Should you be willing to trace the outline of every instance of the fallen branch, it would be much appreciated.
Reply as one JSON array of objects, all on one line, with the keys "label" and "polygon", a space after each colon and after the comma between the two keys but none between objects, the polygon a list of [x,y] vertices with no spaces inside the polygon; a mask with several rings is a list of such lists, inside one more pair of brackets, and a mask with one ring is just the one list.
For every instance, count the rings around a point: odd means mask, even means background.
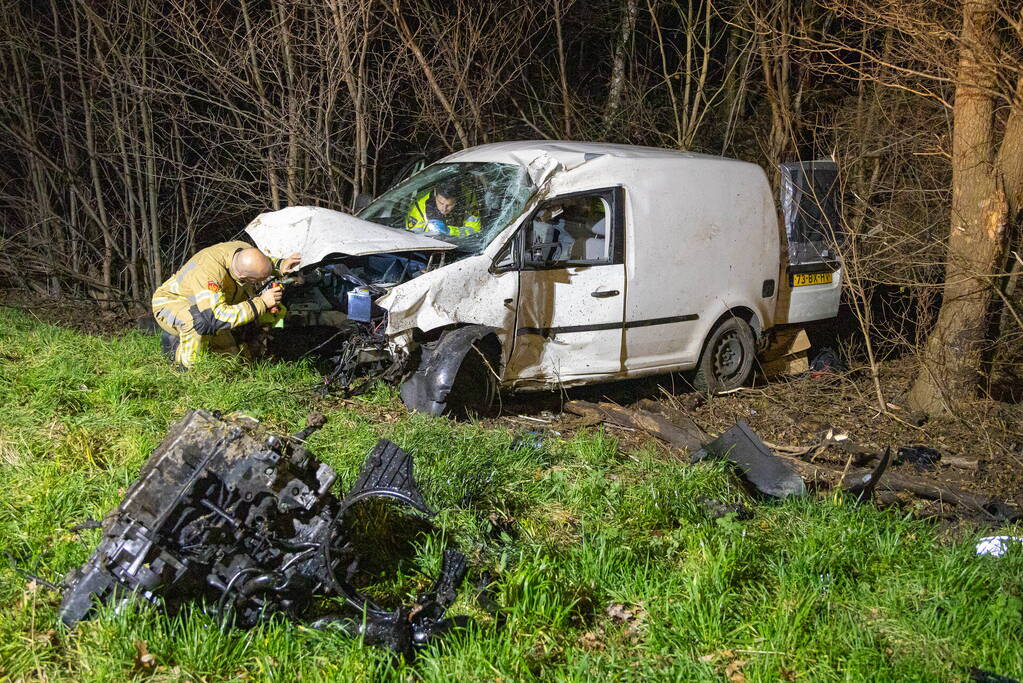
[{"label": "fallen branch", "polygon": [[979,461],[970,459],[953,456],[943,456],[939,462],[939,464],[943,464],[962,469],[978,470],[979,466]]},{"label": "fallen branch", "polygon": [[[1002,521],[1009,521],[1020,518],[1020,512],[993,497],[973,493],[952,487],[942,486],[886,472],[876,485],[878,491],[908,492],[918,497],[957,505],[978,512],[991,519]],[[852,490],[862,485],[863,477],[871,471],[867,469],[858,469],[843,473],[843,469],[814,462],[809,462],[783,454],[775,454],[789,463],[809,484],[833,488],[838,485],[843,490]]]},{"label": "fallen branch", "polygon": [[645,411],[626,408],[605,402],[597,404],[576,399],[565,404],[565,410],[574,414],[588,418],[598,417],[603,421],[629,428],[645,431],[674,446],[694,451],[701,448],[705,439],[705,433],[688,417],[688,424],[677,424],[660,415]]}]

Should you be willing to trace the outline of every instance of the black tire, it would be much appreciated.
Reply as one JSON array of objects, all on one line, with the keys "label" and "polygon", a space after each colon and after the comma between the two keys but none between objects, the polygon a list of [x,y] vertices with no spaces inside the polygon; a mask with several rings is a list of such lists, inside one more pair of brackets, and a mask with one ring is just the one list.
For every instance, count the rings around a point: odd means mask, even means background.
[{"label": "black tire", "polygon": [[445,413],[458,417],[468,417],[472,415],[485,416],[495,415],[499,408],[499,387],[497,375],[499,360],[480,343],[474,343],[462,361],[447,399]]},{"label": "black tire", "polygon": [[753,369],[756,353],[756,346],[754,334],[748,323],[737,317],[730,317],[720,323],[713,329],[706,342],[691,383],[697,391],[714,395],[744,386],[748,381]]}]

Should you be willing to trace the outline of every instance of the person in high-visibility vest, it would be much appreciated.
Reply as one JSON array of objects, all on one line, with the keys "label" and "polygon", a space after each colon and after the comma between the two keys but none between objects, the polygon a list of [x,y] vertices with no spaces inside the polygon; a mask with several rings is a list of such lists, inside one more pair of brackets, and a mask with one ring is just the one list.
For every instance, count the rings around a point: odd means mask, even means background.
[{"label": "person in high-visibility vest", "polygon": [[474,206],[468,201],[463,201],[458,182],[449,179],[440,182],[431,190],[419,196],[410,208],[406,220],[406,230],[429,235],[470,236],[479,232],[481,228],[481,222]]},{"label": "person in high-visibility vest", "polygon": [[198,252],[154,292],[152,303],[153,315],[163,331],[162,348],[181,368],[189,368],[206,349],[224,352],[238,352],[242,350],[232,331],[253,322],[272,324],[284,314],[279,305],[284,291],[278,287],[270,287],[257,296],[256,288],[274,274],[284,274],[297,269],[301,257],[297,253],[283,259],[272,260],[257,249],[244,242],[232,241],[213,245]]}]

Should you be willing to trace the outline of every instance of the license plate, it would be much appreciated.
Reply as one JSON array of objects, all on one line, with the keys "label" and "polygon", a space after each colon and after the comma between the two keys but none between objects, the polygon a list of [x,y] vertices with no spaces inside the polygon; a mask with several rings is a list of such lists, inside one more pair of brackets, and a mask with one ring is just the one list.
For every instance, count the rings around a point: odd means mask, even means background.
[{"label": "license plate", "polygon": [[812,272],[810,273],[797,273],[793,274],[793,280],[792,285],[793,287],[817,285],[824,284],[832,284],[833,272]]}]

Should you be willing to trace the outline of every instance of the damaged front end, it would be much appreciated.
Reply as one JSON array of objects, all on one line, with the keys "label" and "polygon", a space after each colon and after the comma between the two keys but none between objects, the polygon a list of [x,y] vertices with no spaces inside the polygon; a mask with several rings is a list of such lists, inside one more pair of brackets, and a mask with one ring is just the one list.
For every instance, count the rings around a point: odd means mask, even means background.
[{"label": "damaged front end", "polygon": [[[372,498],[390,499],[432,517],[413,477],[411,457],[391,442],[382,439],[368,455],[355,481],[342,499],[330,493],[337,473],[302,446],[306,437],[324,422],[320,416],[293,438],[270,434],[250,417],[224,417],[196,409],[177,422],[143,467],[138,480],[130,487],[121,504],[105,517],[101,542],[85,565],[67,575],[59,617],[69,627],[90,616],[98,603],[118,607],[137,597],[175,613],[189,602],[199,601],[220,618],[245,628],[278,614],[294,620],[318,617],[313,626],[331,626],[409,656],[432,637],[461,622],[449,620],[444,613],[454,601],[467,569],[464,555],[453,547],[445,551],[440,574],[432,587],[412,604],[386,610],[363,595],[353,583],[360,559],[347,519],[356,503]],[[324,601],[338,597],[345,605],[340,612],[324,614]]]},{"label": "damaged front end", "polygon": [[[261,250],[277,258],[300,252],[303,268],[285,288],[284,303],[288,313],[282,338],[295,333],[317,339],[311,344],[283,341],[284,357],[302,357],[302,345],[319,352],[325,377],[321,391],[353,395],[365,389],[376,378],[399,385],[411,379],[416,385],[402,392],[403,397],[422,397],[409,404],[410,409],[437,414],[445,409],[446,396],[452,383],[450,358],[440,365],[443,377],[415,378],[435,358],[432,345],[450,346],[443,336],[464,327],[512,330],[518,277],[512,271],[496,278],[491,271],[512,227],[535,196],[540,183],[555,170],[553,160],[539,168],[519,160],[438,162],[377,198],[357,216],[319,207],[295,206],[259,215],[245,230]],[[500,364],[501,344],[496,359],[488,356],[485,366],[493,368]],[[470,352],[467,345],[455,359],[460,362]],[[443,214],[435,196],[445,198]]]}]

